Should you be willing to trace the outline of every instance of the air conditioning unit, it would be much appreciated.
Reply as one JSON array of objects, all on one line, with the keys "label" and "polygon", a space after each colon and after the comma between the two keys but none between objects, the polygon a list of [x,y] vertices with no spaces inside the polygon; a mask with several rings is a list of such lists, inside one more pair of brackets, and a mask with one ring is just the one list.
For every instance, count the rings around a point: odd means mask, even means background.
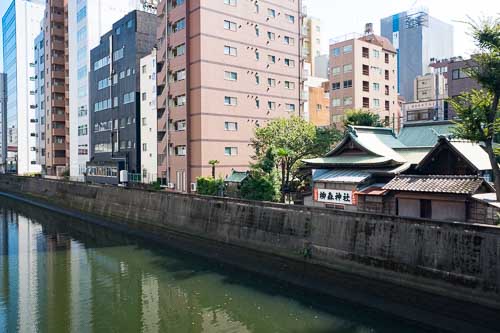
[{"label": "air conditioning unit", "polygon": [[197,183],[191,183],[191,192],[196,192],[197,190]]},{"label": "air conditioning unit", "polygon": [[168,183],[167,187],[170,189],[175,189],[175,184],[173,183]]}]

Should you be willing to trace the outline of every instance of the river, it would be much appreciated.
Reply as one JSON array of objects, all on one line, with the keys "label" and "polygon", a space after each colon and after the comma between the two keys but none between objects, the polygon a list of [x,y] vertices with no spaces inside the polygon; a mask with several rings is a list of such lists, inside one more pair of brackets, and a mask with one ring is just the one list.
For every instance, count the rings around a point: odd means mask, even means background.
[{"label": "river", "polygon": [[244,272],[115,231],[0,197],[0,332],[173,332],[177,333],[220,332],[262,333],[271,332],[351,333],[398,332],[424,332],[423,328],[382,313],[327,297],[311,294],[289,285]]}]

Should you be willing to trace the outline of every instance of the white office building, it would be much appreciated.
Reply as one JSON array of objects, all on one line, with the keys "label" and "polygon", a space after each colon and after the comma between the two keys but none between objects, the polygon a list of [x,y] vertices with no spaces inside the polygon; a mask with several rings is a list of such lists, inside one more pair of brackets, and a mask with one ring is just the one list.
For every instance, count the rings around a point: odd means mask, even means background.
[{"label": "white office building", "polygon": [[156,181],[158,177],[157,170],[157,119],[157,106],[156,102],[157,96],[156,69],[156,49],[153,49],[152,53],[144,57],[140,61],[140,86],[141,90],[140,94],[141,98],[140,105],[140,115],[141,157],[141,174],[143,183],[152,183]]},{"label": "white office building", "polygon": [[40,24],[44,16],[45,0],[13,0],[2,18],[3,50],[3,61],[5,72],[7,76],[7,120],[7,144],[9,152],[7,158],[7,169],[11,172],[16,172],[20,175],[32,174],[41,172],[41,166],[37,163],[36,110],[35,85],[36,77],[34,59],[34,41],[40,31]]},{"label": "white office building", "polygon": [[88,74],[91,69],[90,58],[90,50],[99,45],[100,37],[111,30],[113,23],[121,18],[131,11],[137,9],[144,9],[143,0],[68,0],[68,15],[69,79],[70,147],[70,176],[72,180],[82,181],[90,155],[90,133],[79,133],[78,128],[85,125],[90,129],[90,122],[88,102]]}]

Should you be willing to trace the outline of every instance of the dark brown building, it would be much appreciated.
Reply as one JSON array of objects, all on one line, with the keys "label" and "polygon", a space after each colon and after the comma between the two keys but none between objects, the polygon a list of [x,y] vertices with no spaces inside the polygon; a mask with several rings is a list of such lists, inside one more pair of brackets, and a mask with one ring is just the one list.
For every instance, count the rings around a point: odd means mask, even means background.
[{"label": "dark brown building", "polygon": [[45,154],[46,162],[46,171],[48,175],[59,176],[66,170],[69,164],[69,115],[68,104],[69,106],[68,82],[67,7],[67,0],[47,0],[45,12],[45,65],[46,114],[46,150]]},{"label": "dark brown building", "polygon": [[465,92],[467,92],[473,89],[479,89],[482,87],[474,79],[470,78],[467,73],[467,69],[476,65],[472,59],[467,60],[453,61],[448,64],[448,96],[451,98],[455,97]]}]

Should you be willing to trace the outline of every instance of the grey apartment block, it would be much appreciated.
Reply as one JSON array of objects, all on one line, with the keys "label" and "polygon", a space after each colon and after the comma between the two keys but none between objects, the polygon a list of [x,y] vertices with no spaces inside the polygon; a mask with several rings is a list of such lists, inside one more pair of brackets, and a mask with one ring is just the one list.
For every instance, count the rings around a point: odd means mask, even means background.
[{"label": "grey apartment block", "polygon": [[5,166],[7,155],[7,114],[6,110],[7,104],[6,79],[6,74],[0,72],[0,173],[5,173],[6,164]]},{"label": "grey apartment block", "polygon": [[45,109],[46,104],[45,99],[45,69],[44,46],[44,33],[42,29],[39,35],[35,38],[34,51],[35,59],[34,57],[35,71],[35,80],[36,122],[36,134],[37,142],[36,147],[37,151],[36,158],[37,164],[42,165],[42,173],[45,173]]},{"label": "grey apartment block", "polygon": [[428,68],[432,58],[439,59],[453,57],[453,26],[443,22],[429,15],[427,11],[423,10],[418,11],[407,11],[381,19],[381,35],[389,39],[398,51],[398,92],[408,101],[414,101],[413,83],[415,78],[428,72]]},{"label": "grey apartment block", "polygon": [[[140,59],[151,52],[156,42],[157,15],[140,11],[132,11],[114,24],[112,30],[101,37],[100,44],[90,51],[89,98],[90,124],[91,161],[87,163],[87,180],[100,183],[117,184],[120,170],[126,170],[131,174],[140,174],[141,161],[140,156],[140,75]],[[79,132],[88,130],[85,128],[79,128]]]}]

